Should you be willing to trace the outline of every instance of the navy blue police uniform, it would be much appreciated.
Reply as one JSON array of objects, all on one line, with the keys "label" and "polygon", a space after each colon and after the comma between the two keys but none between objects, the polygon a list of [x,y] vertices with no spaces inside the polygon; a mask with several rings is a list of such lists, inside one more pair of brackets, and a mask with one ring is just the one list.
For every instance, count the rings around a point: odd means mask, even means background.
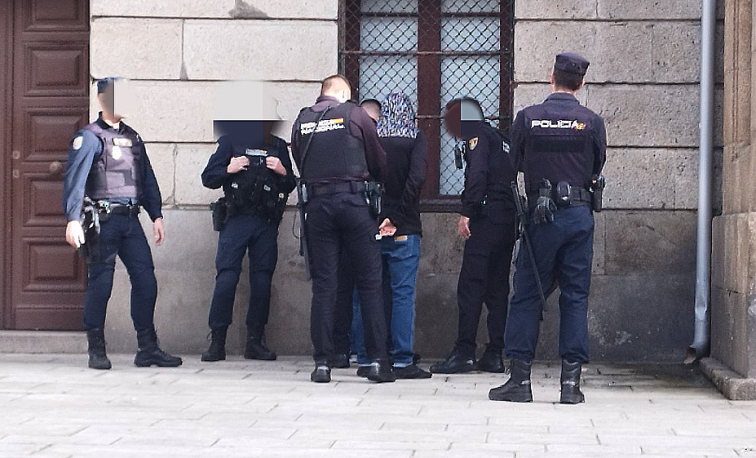
[{"label": "navy blue police uniform", "polygon": [[162,201],[160,191],[143,142],[139,134],[123,122],[112,125],[106,122],[101,113],[97,120],[75,133],[70,142],[67,167],[64,179],[63,208],[68,221],[81,220],[85,199],[90,200],[99,217],[99,234],[96,240],[89,240],[83,245],[88,245],[86,294],[84,302],[83,327],[87,330],[90,347],[90,367],[109,370],[110,364],[105,355],[103,331],[107,305],[112,289],[116,255],[120,257],[126,268],[132,284],[130,302],[131,314],[140,349],[134,363],[143,367],[155,364],[163,366],[179,366],[182,360],[159,350],[153,320],[157,294],[157,285],[151,252],[138,216],[142,206],[152,221],[162,217]]},{"label": "navy blue police uniform", "polygon": [[[268,321],[272,278],[277,262],[278,249],[277,245],[278,229],[288,196],[295,186],[295,180],[286,142],[275,136],[242,136],[226,135],[219,138],[217,149],[210,158],[201,176],[203,185],[211,189],[223,188],[224,197],[217,205],[225,205],[226,218],[219,234],[215,263],[217,272],[215,286],[210,307],[208,323],[213,335],[211,347],[201,358],[205,361],[216,361],[225,358],[225,341],[226,331],[231,322],[236,289],[241,274],[243,258],[248,252],[250,293],[246,317],[247,339],[244,356],[249,359],[274,360],[277,356],[265,346],[263,339],[264,329]],[[226,172],[232,158],[246,156],[250,162],[246,169],[233,174]],[[285,175],[279,175],[266,166],[266,157],[277,157],[286,171]]]},{"label": "navy blue police uniform", "polygon": [[[292,138],[292,154],[297,164],[307,197],[304,209],[306,214],[305,230],[311,265],[312,285],[311,332],[316,368],[311,377],[316,382],[330,382],[330,361],[334,354],[334,327],[337,303],[338,264],[342,252],[352,260],[354,281],[361,301],[367,354],[374,363],[368,378],[374,381],[394,381],[387,351],[387,329],[383,305],[381,274],[381,258],[376,217],[372,214],[366,196],[366,182],[372,179],[381,180],[386,166],[386,156],[379,142],[374,123],[363,109],[351,102],[341,103],[334,97],[321,95],[314,106],[302,109],[293,127]],[[303,149],[310,143],[302,163]]]},{"label": "navy blue police uniform", "polygon": [[[587,310],[591,277],[594,223],[591,202],[592,179],[600,174],[605,161],[606,137],[604,122],[600,116],[580,104],[573,94],[565,92],[554,92],[542,103],[527,107],[518,113],[511,129],[512,141],[511,150],[518,170],[523,172],[530,213],[527,225],[540,284],[552,291],[558,284],[560,291],[559,303],[560,313],[559,352],[563,360],[562,383],[562,403],[582,402],[584,398],[579,390],[580,365],[589,361]],[[507,355],[512,358],[512,378],[529,394],[530,364],[535,355],[542,312],[542,306],[532,262],[526,250],[520,250],[517,258],[513,297],[511,301],[505,342]],[[574,53],[562,53],[557,55],[554,69],[583,76],[588,66],[588,61]],[[494,388],[490,396],[494,400],[529,401],[533,395],[518,399],[509,399],[506,391],[499,391],[499,400]],[[537,216],[541,204],[548,205],[550,216],[539,221]]]},{"label": "navy blue police uniform", "polygon": [[[454,350],[446,360],[431,367],[431,371],[437,373],[460,373],[478,369],[493,372],[503,372],[504,368],[501,362],[504,340],[509,292],[509,275],[513,248],[516,240],[516,212],[510,183],[516,179],[516,173],[509,156],[508,140],[497,130],[483,121],[462,121],[466,144],[466,165],[461,214],[469,218],[470,237],[465,242],[462,265],[457,286],[458,318],[458,335]],[[487,324],[489,342],[480,360],[476,363],[476,337],[483,303],[488,309]]]}]

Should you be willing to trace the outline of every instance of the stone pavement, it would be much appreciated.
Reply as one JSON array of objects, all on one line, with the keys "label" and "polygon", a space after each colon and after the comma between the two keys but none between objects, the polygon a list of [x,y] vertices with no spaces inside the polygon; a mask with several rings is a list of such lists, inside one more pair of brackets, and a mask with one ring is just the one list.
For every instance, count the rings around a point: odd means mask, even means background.
[{"label": "stone pavement", "polygon": [[356,377],[354,369],[334,370],[332,384],[318,385],[309,382],[310,361],[302,357],[285,357],[274,363],[246,361],[237,356],[226,362],[200,364],[198,355],[187,356],[183,367],[176,369],[140,369],[132,366],[132,355],[112,355],[113,371],[95,371],[86,368],[86,355],[42,355],[0,354],[0,457],[62,458],[67,457],[204,457],[397,457],[518,457],[756,457],[756,402],[732,402],[723,398],[693,367],[589,364],[584,373],[584,389],[588,403],[576,406],[554,404],[558,399],[558,367],[553,364],[536,364],[533,376],[535,403],[515,404],[487,401],[487,391],[505,380],[504,376],[484,374],[437,376],[429,380],[377,385]]}]

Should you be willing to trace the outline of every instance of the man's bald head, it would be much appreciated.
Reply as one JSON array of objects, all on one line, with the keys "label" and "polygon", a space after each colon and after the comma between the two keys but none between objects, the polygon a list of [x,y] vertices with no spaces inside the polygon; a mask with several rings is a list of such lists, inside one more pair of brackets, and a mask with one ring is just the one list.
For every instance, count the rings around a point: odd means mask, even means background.
[{"label": "man's bald head", "polygon": [[328,77],[323,80],[321,86],[321,95],[333,96],[343,103],[351,98],[351,85],[344,75],[336,74]]}]

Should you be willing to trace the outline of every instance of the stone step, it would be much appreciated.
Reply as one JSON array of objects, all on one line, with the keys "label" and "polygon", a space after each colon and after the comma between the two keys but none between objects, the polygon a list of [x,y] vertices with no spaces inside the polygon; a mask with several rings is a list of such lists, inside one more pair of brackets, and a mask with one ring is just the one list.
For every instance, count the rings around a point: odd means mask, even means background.
[{"label": "stone step", "polygon": [[86,353],[87,349],[86,338],[83,332],[39,331],[20,331],[0,330],[0,353]]}]

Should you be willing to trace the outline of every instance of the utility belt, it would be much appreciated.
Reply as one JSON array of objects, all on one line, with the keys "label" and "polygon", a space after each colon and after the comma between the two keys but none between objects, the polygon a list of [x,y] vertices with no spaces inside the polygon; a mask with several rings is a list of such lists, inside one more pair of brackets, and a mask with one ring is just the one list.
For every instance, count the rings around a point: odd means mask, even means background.
[{"label": "utility belt", "polygon": [[[584,188],[573,187],[565,182],[560,182],[555,188],[551,190],[551,198],[557,207],[564,208],[572,206],[592,206],[592,193]],[[528,193],[528,199],[531,209],[535,206],[539,197],[539,193]]]},{"label": "utility belt", "polygon": [[104,199],[102,200],[98,200],[92,201],[92,206],[98,213],[100,222],[104,222],[108,220],[110,216],[114,214],[121,215],[136,215],[140,213],[142,207],[138,204],[128,204],[114,203]]},{"label": "utility belt", "polygon": [[305,204],[314,197],[340,193],[358,194],[363,193],[373,216],[377,218],[382,212],[382,204],[384,189],[381,183],[374,181],[346,181],[344,182],[322,183],[301,183],[301,199],[303,204]]},{"label": "utility belt", "polygon": [[308,198],[311,198],[323,195],[341,193],[351,193],[353,194],[365,192],[367,189],[367,183],[362,181],[349,181],[347,182],[321,183],[304,184]]}]

